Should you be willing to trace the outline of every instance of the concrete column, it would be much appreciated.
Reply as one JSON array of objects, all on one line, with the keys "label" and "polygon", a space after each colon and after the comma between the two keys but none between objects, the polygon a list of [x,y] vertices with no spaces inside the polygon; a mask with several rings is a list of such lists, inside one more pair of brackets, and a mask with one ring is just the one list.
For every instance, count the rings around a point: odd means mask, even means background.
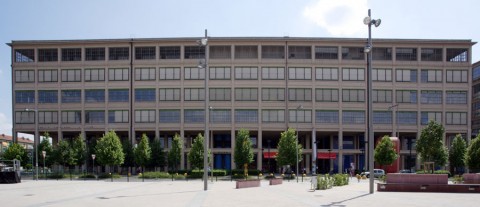
[{"label": "concrete column", "polygon": [[[184,134],[185,136],[184,130],[180,130],[180,136],[183,141],[183,145],[182,147],[181,154],[180,169],[183,170],[185,169],[185,160],[184,162],[185,158],[184,154],[185,150],[185,139]],[[158,140],[160,138],[160,134],[159,133],[157,134]]]},{"label": "concrete column", "polygon": [[310,172],[317,172],[315,171],[317,167],[316,165],[317,161],[317,156],[316,139],[316,131],[314,128],[312,131],[312,146],[311,167]]},{"label": "concrete column", "polygon": [[[343,173],[343,131],[339,131],[338,136],[338,155],[337,160],[338,158],[338,167],[339,173]],[[333,145],[333,142],[330,143]]]},{"label": "concrete column", "polygon": [[235,142],[236,138],[235,140],[235,129],[231,129],[231,168],[234,169],[236,168],[236,163],[234,161],[234,156]]},{"label": "concrete column", "polygon": [[262,170],[263,168],[263,153],[265,150],[266,149],[262,150],[263,148],[263,146],[261,137],[260,133],[259,134],[257,130],[257,148],[259,152],[257,155],[257,168],[258,170]]}]

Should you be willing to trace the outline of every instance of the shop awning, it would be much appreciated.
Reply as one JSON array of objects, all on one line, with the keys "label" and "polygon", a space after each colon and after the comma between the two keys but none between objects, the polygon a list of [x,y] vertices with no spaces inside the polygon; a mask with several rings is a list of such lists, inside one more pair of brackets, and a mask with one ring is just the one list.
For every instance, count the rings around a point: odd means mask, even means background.
[{"label": "shop awning", "polygon": [[265,159],[269,159],[276,158],[278,152],[264,152],[263,155]]},{"label": "shop awning", "polygon": [[318,152],[317,155],[317,159],[336,159],[336,153],[320,152]]}]

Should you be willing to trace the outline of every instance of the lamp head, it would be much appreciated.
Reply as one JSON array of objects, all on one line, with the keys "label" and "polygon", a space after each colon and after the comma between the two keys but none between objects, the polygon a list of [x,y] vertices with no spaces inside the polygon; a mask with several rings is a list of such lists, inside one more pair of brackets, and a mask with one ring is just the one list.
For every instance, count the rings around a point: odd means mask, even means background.
[{"label": "lamp head", "polygon": [[369,25],[371,22],[371,17],[368,17],[368,16],[364,18],[363,22],[365,25]]},{"label": "lamp head", "polygon": [[208,43],[208,39],[206,38],[202,38],[201,40],[197,40],[197,43],[201,46],[206,46]]},{"label": "lamp head", "polygon": [[372,20],[372,24],[376,25],[374,26],[376,27],[380,26],[381,22],[381,19],[375,19],[377,20]]},{"label": "lamp head", "polygon": [[372,48],[370,45],[366,45],[368,46],[365,46],[364,51],[364,53],[368,53],[371,52]]}]

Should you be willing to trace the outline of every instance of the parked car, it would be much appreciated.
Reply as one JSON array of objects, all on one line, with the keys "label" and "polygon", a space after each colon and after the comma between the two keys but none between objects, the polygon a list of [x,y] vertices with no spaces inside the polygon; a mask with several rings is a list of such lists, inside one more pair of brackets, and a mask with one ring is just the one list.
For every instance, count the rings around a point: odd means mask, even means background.
[{"label": "parked car", "polygon": [[[373,170],[374,172],[374,178],[377,178],[385,175],[385,171],[382,169],[375,169]],[[366,172],[362,172],[361,176],[362,174],[362,176],[365,175],[368,179],[370,176],[370,172],[368,171]]]},{"label": "parked car", "polygon": [[408,169],[402,169],[404,170],[400,170],[399,173],[415,173],[415,171]]}]

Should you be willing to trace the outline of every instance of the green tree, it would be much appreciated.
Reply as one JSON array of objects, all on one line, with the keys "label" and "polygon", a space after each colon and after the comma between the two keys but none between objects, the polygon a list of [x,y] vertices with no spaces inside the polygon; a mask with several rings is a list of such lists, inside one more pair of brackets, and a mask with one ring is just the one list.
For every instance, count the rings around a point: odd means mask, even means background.
[{"label": "green tree", "polygon": [[78,136],[74,138],[71,144],[72,151],[73,155],[74,161],[73,165],[82,165],[86,160],[87,153],[86,150],[86,144],[81,133]]},{"label": "green tree", "polygon": [[122,165],[122,167],[133,167],[135,164],[134,151],[132,143],[128,139],[124,139],[122,142],[122,149],[124,156],[124,161]]},{"label": "green tree", "polygon": [[54,148],[53,153],[51,154],[46,153],[47,157],[50,156],[54,159],[56,163],[61,164],[64,168],[66,165],[71,166],[76,163],[75,162],[74,154],[70,144],[69,141],[65,140],[61,140]]},{"label": "green tree", "polygon": [[480,172],[480,134],[475,138],[473,139],[467,149],[465,157],[465,161],[470,170],[474,172]]},{"label": "green tree", "polygon": [[449,151],[449,160],[450,166],[454,168],[454,173],[458,173],[458,168],[463,168],[465,165],[465,155],[467,147],[466,141],[462,138],[461,134],[457,134],[453,141]]},{"label": "green tree", "polygon": [[144,168],[146,164],[148,164],[151,157],[151,150],[148,139],[150,139],[145,135],[147,134],[143,134],[139,143],[137,147],[135,147],[134,152],[135,158],[135,162],[142,167],[142,173],[144,170]]},{"label": "green tree", "polygon": [[448,153],[443,143],[444,127],[432,120],[428,124],[424,129],[422,129],[420,137],[417,141],[416,146],[416,150],[418,154],[419,152],[420,157],[423,162],[435,162],[436,166],[443,166],[446,164],[448,157]]},{"label": "green tree", "polygon": [[[302,159],[302,147],[301,145],[297,143],[296,132],[294,129],[290,128],[288,130],[281,133],[281,136],[278,145],[278,153],[276,159],[277,163],[281,166],[288,165],[292,166],[301,161]],[[296,159],[298,154],[298,160]]]},{"label": "green tree", "polygon": [[151,168],[160,167],[164,167],[165,165],[165,154],[159,140],[157,139],[154,140],[154,141],[150,143],[152,154],[148,167],[153,167]]},{"label": "green tree", "polygon": [[383,167],[389,165],[391,165],[398,157],[398,155],[395,150],[393,142],[391,141],[389,136],[385,135],[387,136],[384,136],[376,147],[374,151],[374,160]]},{"label": "green tree", "polygon": [[2,155],[3,158],[1,159],[8,160],[12,160],[16,159],[20,161],[23,166],[24,161],[26,163],[28,163],[28,157],[25,157],[25,150],[21,145],[17,143],[14,143],[10,145]]},{"label": "green tree", "polygon": [[241,169],[245,164],[249,164],[254,161],[253,160],[254,154],[253,156],[252,143],[250,137],[249,131],[245,129],[240,129],[237,134],[236,137],[235,141],[234,160],[237,167],[237,169]]},{"label": "green tree", "polygon": [[[204,156],[203,158],[204,151],[204,137],[199,133],[195,139],[192,145],[192,147],[189,153],[188,154],[188,159],[192,168],[195,169],[202,169],[204,166]],[[209,149],[208,156],[208,163],[210,160],[210,151]]]},{"label": "green tree", "polygon": [[102,165],[107,165],[111,166],[110,171],[111,173],[113,166],[122,165],[125,157],[123,152],[122,145],[119,138],[114,131],[109,131],[108,133],[104,134],[104,136],[100,138],[97,142],[95,149],[96,155],[96,160],[98,160],[98,163]]},{"label": "green tree", "polygon": [[168,159],[169,167],[176,172],[177,172],[179,163],[181,159],[181,154],[183,146],[183,142],[181,138],[178,134],[175,134],[175,136],[173,138],[172,146],[169,152],[168,153]]},{"label": "green tree", "polygon": [[39,163],[43,162],[42,151],[45,151],[47,156],[45,159],[45,165],[48,166],[52,166],[55,162],[55,156],[51,156],[53,155],[53,148],[50,142],[50,137],[48,132],[45,132],[43,136],[43,138],[40,142],[37,148],[38,148],[37,152],[38,160]]}]

